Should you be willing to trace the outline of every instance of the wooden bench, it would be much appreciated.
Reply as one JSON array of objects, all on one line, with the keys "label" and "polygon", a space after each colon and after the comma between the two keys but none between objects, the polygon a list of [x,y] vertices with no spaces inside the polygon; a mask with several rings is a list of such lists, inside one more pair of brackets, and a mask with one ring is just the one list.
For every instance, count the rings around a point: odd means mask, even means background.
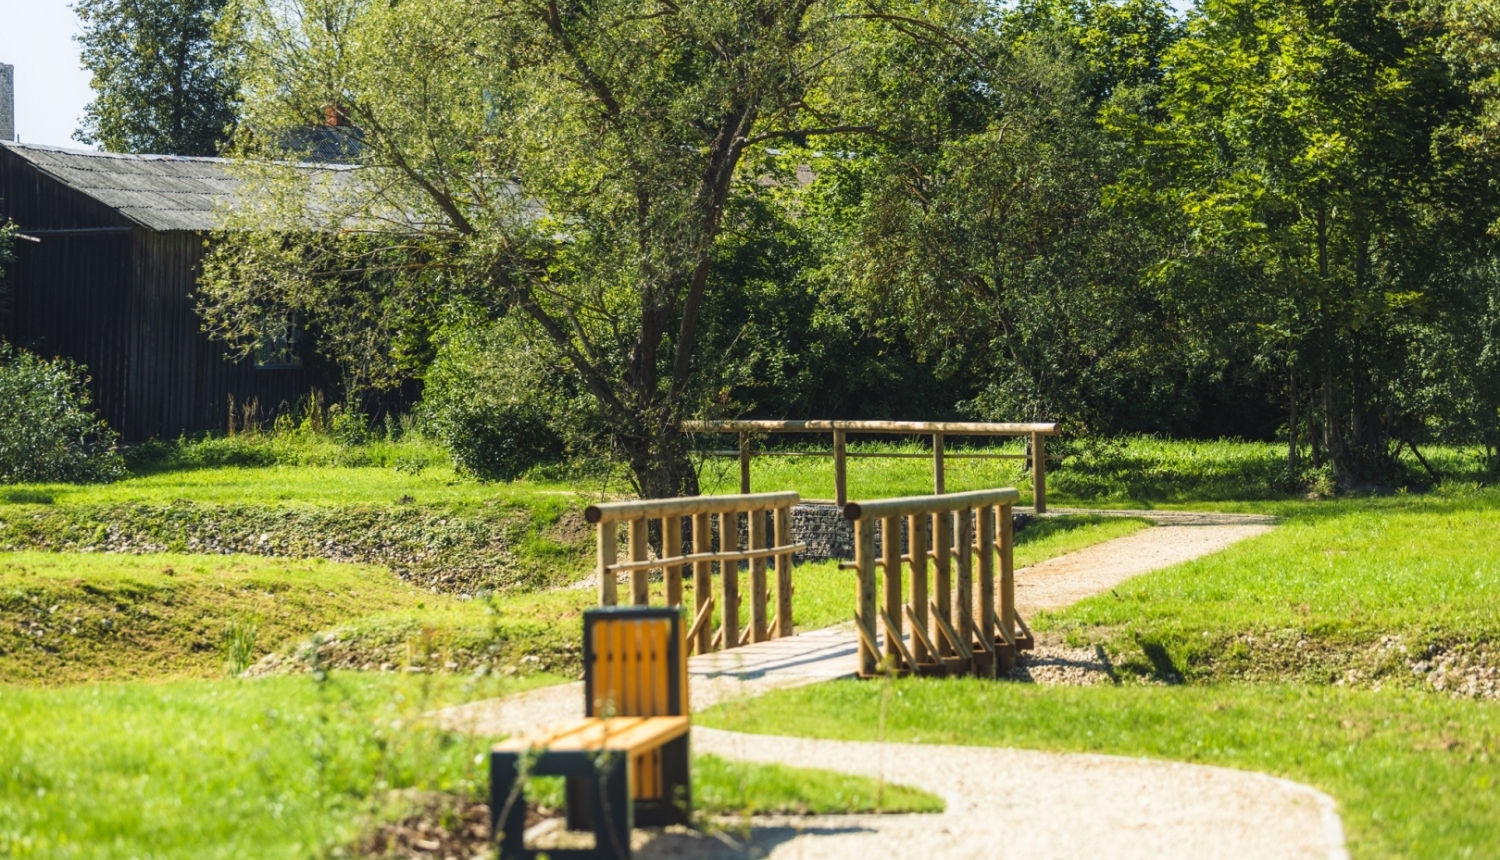
[{"label": "wooden bench", "polygon": [[652,826],[689,822],[691,811],[688,697],[685,632],[681,612],[673,608],[605,607],[584,613],[585,718],[496,744],[491,753],[491,821],[501,860],[537,856],[523,844],[527,804],[516,783],[530,776],[566,776],[567,828],[594,831],[594,849],[548,850],[550,858],[629,860],[631,830],[635,825]]}]

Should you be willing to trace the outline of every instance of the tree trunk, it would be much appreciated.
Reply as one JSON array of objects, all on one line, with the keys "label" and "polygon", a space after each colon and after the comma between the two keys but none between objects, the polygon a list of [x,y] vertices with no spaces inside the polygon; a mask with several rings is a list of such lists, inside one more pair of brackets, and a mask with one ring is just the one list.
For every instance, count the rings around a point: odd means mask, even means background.
[{"label": "tree trunk", "polygon": [[662,421],[653,430],[621,433],[616,437],[631,473],[633,487],[641,498],[670,498],[699,495],[700,489],[690,456],[689,438],[681,432],[679,422]]},{"label": "tree trunk", "polygon": [[1289,374],[1290,386],[1290,393],[1289,397],[1288,462],[1289,475],[1294,479],[1298,472],[1298,430],[1297,387],[1296,370],[1292,368]]}]

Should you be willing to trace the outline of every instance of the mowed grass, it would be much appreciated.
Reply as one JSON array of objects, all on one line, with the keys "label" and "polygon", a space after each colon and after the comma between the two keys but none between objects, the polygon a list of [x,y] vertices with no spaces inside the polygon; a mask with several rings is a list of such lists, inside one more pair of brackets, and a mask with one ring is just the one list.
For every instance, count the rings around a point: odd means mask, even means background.
[{"label": "mowed grass", "polygon": [[834,682],[783,692],[718,708],[699,717],[703,724],[739,731],[856,740],[1014,747],[1141,756],[1256,770],[1312,784],[1337,798],[1355,859],[1491,857],[1500,841],[1500,707],[1420,693],[1274,685],[1155,688],[1119,687],[1048,688],[972,680],[914,679],[891,682]]},{"label": "mowed grass", "polygon": [[[1289,660],[1269,652],[1333,653],[1395,637],[1414,656],[1427,647],[1500,642],[1500,493],[1482,492],[1457,497],[1411,496],[1320,504],[1290,511],[1274,531],[1210,556],[1127,581],[1110,591],[1036,620],[1037,629],[1058,631],[1074,639],[1106,643],[1119,661],[1159,675],[1173,671],[1189,678],[1254,673],[1258,663]],[[1396,680],[1412,681],[1410,669],[1402,662]],[[1331,673],[1307,680],[1335,681]]]},{"label": "mowed grass", "polygon": [[[45,689],[0,686],[0,856],[11,858],[299,858],[338,855],[402,792],[423,791],[482,798],[487,790],[487,739],[437,731],[421,715],[440,705],[518,690],[549,679],[464,681],[434,677],[334,673],[320,681],[307,678],[107,684]],[[887,811],[941,810],[940,798],[830,773],[699,760],[694,763],[701,808],[712,815],[777,810],[824,812],[871,809],[880,796]]]},{"label": "mowed grass", "polygon": [[[1426,688],[1426,677],[1412,668],[1430,646],[1492,646],[1500,640],[1500,497],[1491,491],[1456,495],[1400,496],[1288,506],[1277,529],[1210,556],[1132,579],[1111,591],[1034,620],[1039,633],[1102,645],[1113,660],[1120,684],[1086,688],[1048,688],[967,680],[836,683],[775,694],[711,712],[703,722],[736,730],[846,738],[887,740],[1002,745],[1147,756],[1264,771],[1313,784],[1338,799],[1356,858],[1492,856],[1500,840],[1500,702],[1456,698]],[[1385,665],[1359,661],[1370,649],[1393,656]],[[1367,673],[1350,684],[1342,672],[1353,663]]]},{"label": "mowed grass", "polygon": [[563,505],[581,507],[598,498],[598,487],[587,497],[590,488],[560,482],[536,481],[485,483],[460,477],[448,466],[429,467],[415,473],[382,466],[293,465],[237,466],[232,465],[174,469],[154,472],[103,485],[31,484],[0,487],[0,505],[137,504],[165,504],[181,500],[213,504],[254,504],[277,506],[292,504],[347,505],[411,503],[457,507],[496,503],[545,508]]},{"label": "mowed grass", "polygon": [[224,675],[231,629],[253,638],[252,660],[272,651],[289,651],[319,632],[339,631],[346,647],[370,651],[378,663],[389,660],[401,669],[408,663],[403,651],[443,666],[459,651],[464,672],[476,658],[495,665],[518,661],[524,654],[564,651],[577,637],[577,617],[591,601],[589,592],[567,591],[495,596],[489,600],[464,600],[415,588],[378,566],[272,559],[254,556],[0,553],[0,681],[59,685],[93,680]]}]

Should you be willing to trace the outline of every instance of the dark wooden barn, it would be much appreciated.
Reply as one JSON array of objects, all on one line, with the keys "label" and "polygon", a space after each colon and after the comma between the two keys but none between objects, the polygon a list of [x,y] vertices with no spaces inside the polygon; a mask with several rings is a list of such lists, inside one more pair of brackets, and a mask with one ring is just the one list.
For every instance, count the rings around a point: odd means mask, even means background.
[{"label": "dark wooden barn", "polygon": [[259,403],[263,417],[296,405],[320,381],[303,368],[298,344],[280,344],[239,362],[227,359],[225,346],[204,335],[193,297],[208,232],[214,226],[216,202],[227,199],[236,184],[222,160],[96,153],[15,143],[0,143],[0,218],[15,221],[20,231],[0,306],[0,335],[15,345],[47,357],[66,356],[88,367],[99,413],[130,442],[226,429],[229,399],[238,404]]}]

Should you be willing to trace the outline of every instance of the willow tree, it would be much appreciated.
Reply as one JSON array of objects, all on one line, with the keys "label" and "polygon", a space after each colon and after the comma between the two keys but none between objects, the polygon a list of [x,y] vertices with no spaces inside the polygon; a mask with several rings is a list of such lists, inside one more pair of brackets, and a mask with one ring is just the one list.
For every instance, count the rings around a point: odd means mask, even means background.
[{"label": "willow tree", "polygon": [[[421,353],[421,328],[450,301],[521,316],[598,403],[598,422],[617,445],[643,495],[666,496],[697,491],[680,422],[700,407],[709,392],[695,374],[697,341],[714,254],[731,196],[776,176],[763,157],[768,148],[878,131],[849,92],[868,41],[893,38],[953,46],[946,22],[964,20],[967,3],[895,3],[834,0],[235,0],[225,27],[244,59],[244,196],[226,222],[203,285],[203,308],[212,330],[247,349],[266,320],[291,311],[325,334],[345,363],[371,375]],[[266,165],[328,150],[329,140],[358,170],[322,172]]]}]

